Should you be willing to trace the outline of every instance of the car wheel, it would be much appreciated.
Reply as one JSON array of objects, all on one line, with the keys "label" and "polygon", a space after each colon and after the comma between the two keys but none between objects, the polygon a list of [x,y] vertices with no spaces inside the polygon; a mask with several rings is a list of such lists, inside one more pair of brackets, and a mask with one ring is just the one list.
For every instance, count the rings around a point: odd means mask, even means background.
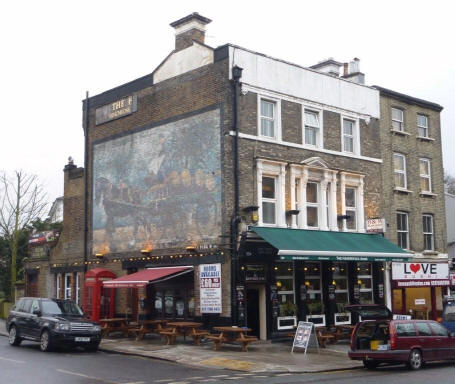
[{"label": "car wheel", "polygon": [[44,330],[41,335],[40,342],[40,347],[41,351],[46,352],[47,352],[51,351],[53,346],[52,343],[50,332],[48,330]]},{"label": "car wheel", "polygon": [[14,325],[10,327],[8,339],[9,339],[9,344],[12,346],[18,346],[21,344],[22,340],[19,336],[18,338],[17,329]]},{"label": "car wheel", "polygon": [[371,361],[363,360],[363,364],[365,368],[369,370],[373,370],[376,369],[379,363],[374,361]]},{"label": "car wheel", "polygon": [[423,365],[422,355],[421,351],[417,349],[413,349],[410,353],[407,365],[409,369],[416,370],[420,369]]},{"label": "car wheel", "polygon": [[97,351],[99,347],[99,343],[94,343],[89,345],[88,345],[84,347],[85,350],[89,352],[95,352]]}]

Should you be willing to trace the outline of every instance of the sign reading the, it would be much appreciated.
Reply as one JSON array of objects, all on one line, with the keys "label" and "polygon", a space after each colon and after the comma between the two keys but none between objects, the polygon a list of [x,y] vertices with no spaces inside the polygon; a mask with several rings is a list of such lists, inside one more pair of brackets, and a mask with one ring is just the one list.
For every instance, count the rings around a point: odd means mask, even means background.
[{"label": "sign reading the", "polygon": [[248,265],[248,263],[245,267],[245,280],[248,281],[264,281],[266,280],[265,275],[265,266],[263,265]]},{"label": "sign reading the", "polygon": [[200,293],[200,303],[201,313],[221,313],[222,311],[221,272],[221,263],[216,264],[201,264],[199,267]]},{"label": "sign reading the", "polygon": [[97,125],[129,115],[137,111],[137,95],[132,95],[96,109],[95,114],[95,125]]},{"label": "sign reading the", "polygon": [[366,222],[366,232],[371,233],[385,233],[386,231],[386,226],[385,219],[381,218],[376,218],[372,219],[367,219]]}]

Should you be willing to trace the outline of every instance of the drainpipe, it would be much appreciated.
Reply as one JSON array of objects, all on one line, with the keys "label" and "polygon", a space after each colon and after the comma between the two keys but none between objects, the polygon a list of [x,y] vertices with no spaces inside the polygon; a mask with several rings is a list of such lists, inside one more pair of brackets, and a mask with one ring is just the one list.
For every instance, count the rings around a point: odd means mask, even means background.
[{"label": "drainpipe", "polygon": [[88,148],[89,114],[89,94],[86,90],[85,108],[84,131],[85,138],[84,143],[84,251],[83,255],[84,261],[84,274],[87,270],[87,265],[86,263],[88,259],[87,245],[88,239],[88,176]]},{"label": "drainpipe", "polygon": [[233,324],[237,324],[238,321],[236,289],[238,269],[238,250],[237,246],[238,232],[238,224],[242,221],[239,212],[239,186],[238,163],[238,100],[240,85],[240,81],[243,69],[235,65],[232,69],[233,85],[234,89],[233,106],[233,110],[234,130],[235,134],[234,139],[233,163],[234,181],[234,213],[231,219],[230,227],[231,237],[231,307],[232,311],[231,316]]}]

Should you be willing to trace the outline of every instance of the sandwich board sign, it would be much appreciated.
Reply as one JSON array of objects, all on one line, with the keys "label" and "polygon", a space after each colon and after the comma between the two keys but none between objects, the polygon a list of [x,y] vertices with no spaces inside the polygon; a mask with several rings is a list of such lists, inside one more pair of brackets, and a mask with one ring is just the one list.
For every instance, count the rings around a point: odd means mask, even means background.
[{"label": "sandwich board sign", "polygon": [[292,354],[295,348],[304,348],[304,354],[306,354],[308,347],[316,347],[319,354],[319,344],[316,336],[314,327],[314,323],[308,322],[299,321],[296,331],[291,352]]}]

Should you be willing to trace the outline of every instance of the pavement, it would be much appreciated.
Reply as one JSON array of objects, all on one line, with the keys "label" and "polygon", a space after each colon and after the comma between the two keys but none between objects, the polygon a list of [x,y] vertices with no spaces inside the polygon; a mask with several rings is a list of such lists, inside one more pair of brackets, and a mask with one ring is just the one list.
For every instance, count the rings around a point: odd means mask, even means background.
[{"label": "pavement", "polygon": [[[158,335],[149,335],[141,341],[136,341],[132,338],[123,338],[114,334],[113,337],[105,338],[100,345],[100,350],[110,353],[138,356],[163,360],[200,368],[214,368],[255,373],[263,372],[276,373],[313,373],[335,371],[360,368],[364,365],[360,362],[350,360],[347,355],[349,346],[348,342],[339,342],[324,349],[319,347],[319,352],[315,349],[308,349],[307,354],[298,349],[291,353],[292,341],[278,342],[263,341],[250,344],[248,352],[242,352],[239,345],[223,344],[221,351],[215,351],[213,342],[202,342],[200,346],[193,346],[191,338],[178,337],[175,345],[169,346],[165,345]],[[5,321],[0,319],[0,335],[7,336]]]}]

